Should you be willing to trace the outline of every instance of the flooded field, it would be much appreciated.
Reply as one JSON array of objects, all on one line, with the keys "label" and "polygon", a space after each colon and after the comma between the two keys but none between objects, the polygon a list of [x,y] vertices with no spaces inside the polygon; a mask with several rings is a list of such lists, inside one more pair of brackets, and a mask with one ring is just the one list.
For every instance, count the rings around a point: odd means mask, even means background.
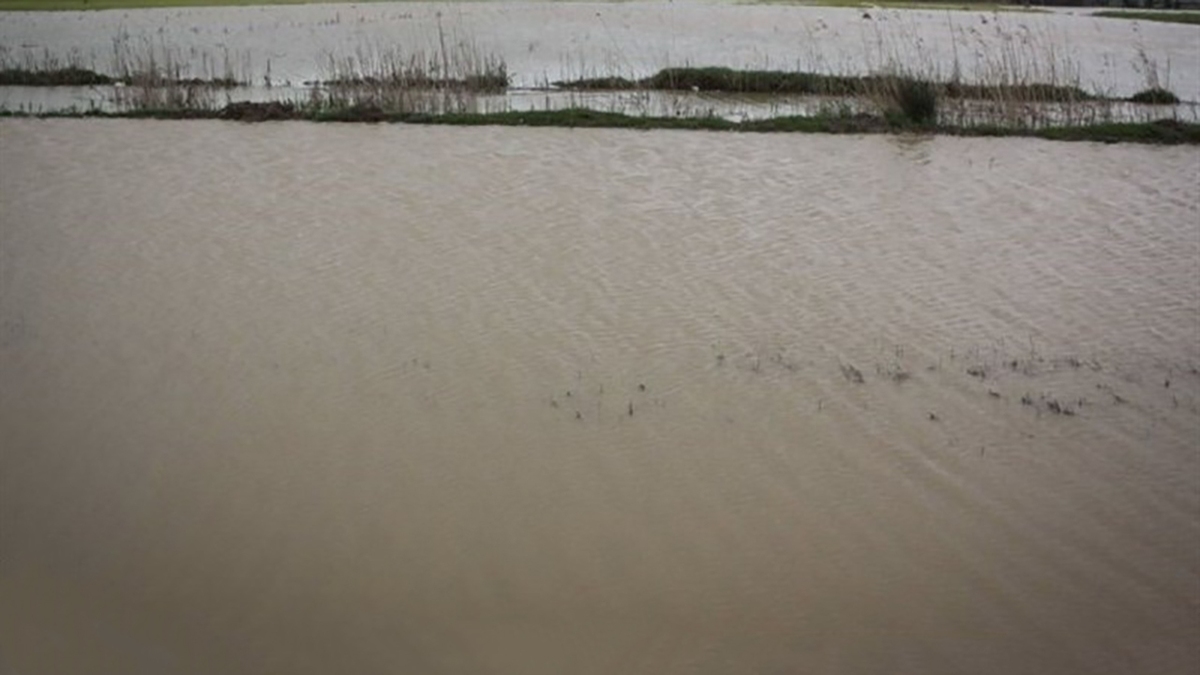
[{"label": "flooded field", "polygon": [[1200,207],[1197,150],[949,138],[859,137],[182,122],[5,120],[0,122],[0,658],[13,672],[164,673],[1194,673],[1200,664]]},{"label": "flooded field", "polygon": [[[1098,96],[1127,97],[1150,86],[1163,85],[1194,105],[1200,98],[1200,51],[1197,26],[1104,19],[1064,12],[950,12],[696,3],[524,3],[488,2],[468,4],[417,3],[173,9],[82,13],[0,13],[0,56],[15,64],[46,57],[73,59],[94,70],[112,72],[115,51],[158,51],[188,65],[190,77],[207,77],[226,67],[254,88],[237,98],[264,99],[290,95],[290,89],[328,76],[331,60],[366,56],[368,61],[388,50],[435,53],[448,44],[462,44],[505,62],[514,90],[544,87],[557,80],[610,75],[644,77],[666,67],[685,65],[794,70],[857,75],[899,69],[930,78],[1075,84]],[[0,104],[9,109],[41,110],[99,105],[112,97],[110,88],[97,87],[45,92],[0,91]],[[805,110],[808,104],[757,105],[746,101],[691,100],[684,95],[682,102],[642,104],[653,115],[678,107],[691,116],[710,110],[722,116],[750,118]],[[480,103],[485,111],[510,102],[515,109],[563,106],[563,100],[518,97]],[[607,110],[636,113],[636,108],[618,97],[590,98],[582,103]],[[1173,112],[1196,119],[1195,105]]]}]

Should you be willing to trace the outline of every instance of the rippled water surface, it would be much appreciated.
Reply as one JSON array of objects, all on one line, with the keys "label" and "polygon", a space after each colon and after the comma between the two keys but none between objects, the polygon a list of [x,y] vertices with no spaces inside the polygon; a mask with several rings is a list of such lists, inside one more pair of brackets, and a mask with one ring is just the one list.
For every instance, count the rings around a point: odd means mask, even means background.
[{"label": "rippled water surface", "polygon": [[17,673],[1194,673],[1200,664],[1200,157],[1198,150],[976,139],[169,122],[7,120],[0,124],[0,657]]}]

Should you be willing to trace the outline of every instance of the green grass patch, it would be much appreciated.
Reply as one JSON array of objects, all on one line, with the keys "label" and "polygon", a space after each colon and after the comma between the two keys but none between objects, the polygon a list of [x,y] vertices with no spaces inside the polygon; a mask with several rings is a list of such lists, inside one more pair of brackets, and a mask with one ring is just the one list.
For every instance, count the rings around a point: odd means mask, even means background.
[{"label": "green grass patch", "polygon": [[1115,10],[1111,11],[1106,10],[1093,13],[1091,16],[1105,18],[1174,23],[1196,25],[1200,25],[1200,12],[1176,11],[1166,11],[1148,12]]}]

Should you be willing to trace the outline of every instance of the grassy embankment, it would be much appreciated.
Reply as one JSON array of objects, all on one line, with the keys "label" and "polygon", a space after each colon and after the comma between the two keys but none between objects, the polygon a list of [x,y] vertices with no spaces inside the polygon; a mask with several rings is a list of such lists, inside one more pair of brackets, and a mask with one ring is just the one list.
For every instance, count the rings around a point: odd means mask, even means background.
[{"label": "grassy embankment", "polygon": [[1116,10],[1110,11],[1106,10],[1094,13],[1090,16],[1106,18],[1186,24],[1200,25],[1200,12],[1180,11],[1165,11],[1147,12]]}]

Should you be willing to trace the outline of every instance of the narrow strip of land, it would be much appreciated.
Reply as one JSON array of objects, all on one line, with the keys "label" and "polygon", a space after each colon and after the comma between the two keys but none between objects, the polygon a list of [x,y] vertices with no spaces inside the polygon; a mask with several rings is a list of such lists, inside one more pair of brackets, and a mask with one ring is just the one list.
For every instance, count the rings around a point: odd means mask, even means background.
[{"label": "narrow strip of land", "polygon": [[1169,119],[1132,123],[1107,123],[1037,128],[1011,128],[996,126],[955,126],[899,122],[893,117],[863,114],[845,115],[792,116],[739,122],[717,117],[647,117],[580,109],[517,112],[424,114],[420,113],[390,113],[367,107],[320,110],[279,103],[235,103],[220,109],[195,109],[141,110],[125,112],[57,112],[34,114],[0,110],[0,117],[225,120],[248,122],[287,121],[385,123],[468,126],[510,126],[533,127],[694,130],[760,133],[817,133],[840,134],[907,133],[994,137],[1027,137],[1064,141],[1120,142],[1167,145],[1200,144],[1200,124]]}]

